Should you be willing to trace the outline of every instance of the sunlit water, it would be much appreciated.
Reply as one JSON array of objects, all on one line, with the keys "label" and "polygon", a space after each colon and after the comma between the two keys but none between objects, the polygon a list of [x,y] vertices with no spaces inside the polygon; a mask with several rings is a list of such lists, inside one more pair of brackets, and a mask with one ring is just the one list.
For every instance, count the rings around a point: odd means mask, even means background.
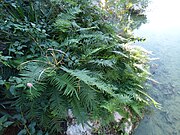
[{"label": "sunlit water", "polygon": [[162,110],[155,109],[152,113],[146,115],[144,119],[140,123],[139,127],[135,131],[134,135],[180,135],[180,0],[152,0],[152,1],[147,12],[147,16],[149,23],[142,25],[139,30],[135,31],[135,34],[146,38],[147,40],[143,43],[140,44],[148,50],[151,50],[154,54],[150,57],[157,57],[161,59],[151,62],[151,68],[153,76],[151,76],[161,84],[153,84],[149,91],[149,94],[162,104]]}]

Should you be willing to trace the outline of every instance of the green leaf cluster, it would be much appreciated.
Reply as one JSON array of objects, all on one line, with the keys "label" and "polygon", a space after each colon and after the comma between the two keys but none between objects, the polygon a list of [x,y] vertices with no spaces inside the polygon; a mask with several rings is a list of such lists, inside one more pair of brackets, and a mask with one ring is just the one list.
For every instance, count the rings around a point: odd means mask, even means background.
[{"label": "green leaf cluster", "polygon": [[[0,90],[1,95],[0,114],[3,120],[4,114],[8,114],[10,122],[7,126],[12,125],[19,128],[18,135],[27,134],[54,134],[63,133],[66,127],[61,125],[69,121],[68,110],[71,109],[74,116],[79,123],[85,123],[89,120],[95,120],[105,125],[113,121],[113,113],[117,111],[127,120],[128,118],[135,119],[142,116],[142,112],[145,105],[153,104],[158,105],[151,97],[147,95],[144,86],[147,77],[149,76],[147,63],[148,63],[146,52],[129,44],[137,39],[131,36],[125,37],[118,35],[116,28],[108,19],[104,19],[110,14],[105,14],[104,10],[96,5],[90,3],[92,1],[82,0],[35,0],[30,1],[16,0],[7,1],[5,0],[0,3],[1,10],[0,21],[0,39],[5,46],[0,54],[1,69]],[[3,128],[7,127],[3,123]]]}]

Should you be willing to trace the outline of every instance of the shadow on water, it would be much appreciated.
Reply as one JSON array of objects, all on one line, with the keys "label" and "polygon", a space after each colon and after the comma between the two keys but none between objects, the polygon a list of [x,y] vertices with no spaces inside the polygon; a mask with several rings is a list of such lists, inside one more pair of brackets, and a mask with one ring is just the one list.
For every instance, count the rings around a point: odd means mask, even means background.
[{"label": "shadow on water", "polygon": [[139,127],[135,131],[134,135],[180,135],[180,17],[179,19],[180,7],[179,9],[180,1],[178,0],[170,0],[172,1],[164,0],[152,0],[149,6],[149,9],[147,13],[147,17],[149,21],[149,23],[144,24],[137,30],[133,32],[139,36],[145,37],[147,38],[146,42],[139,44],[148,50],[152,51],[153,53],[152,57],[157,57],[160,59],[151,62],[152,77],[161,84],[152,84],[150,91],[149,89],[149,94],[154,98],[160,103],[162,104],[162,110],[153,109],[155,110],[146,116],[140,123]]}]

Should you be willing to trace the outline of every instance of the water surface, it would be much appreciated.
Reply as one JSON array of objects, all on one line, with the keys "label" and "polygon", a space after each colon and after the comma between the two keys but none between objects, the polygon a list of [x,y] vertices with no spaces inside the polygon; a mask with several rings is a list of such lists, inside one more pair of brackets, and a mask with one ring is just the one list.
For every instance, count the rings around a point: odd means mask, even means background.
[{"label": "water surface", "polygon": [[155,109],[152,113],[146,115],[145,117],[140,123],[139,127],[135,131],[134,135],[180,135],[180,0],[152,0],[147,11],[147,16],[149,23],[142,25],[139,30],[135,31],[135,34],[144,37],[147,39],[145,42],[140,44],[148,50],[151,50],[154,54],[150,57],[157,57],[161,59],[151,62],[151,68],[153,76],[151,76],[161,84],[153,84],[148,93],[159,102],[162,104],[163,109],[159,110]]}]

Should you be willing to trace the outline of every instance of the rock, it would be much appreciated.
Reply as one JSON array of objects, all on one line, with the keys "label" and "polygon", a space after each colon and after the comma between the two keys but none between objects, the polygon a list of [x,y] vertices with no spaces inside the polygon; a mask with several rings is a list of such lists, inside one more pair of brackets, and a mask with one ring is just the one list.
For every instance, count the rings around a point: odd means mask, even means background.
[{"label": "rock", "polygon": [[[90,121],[86,122],[89,124],[78,124],[75,118],[74,117],[71,109],[69,109],[68,112],[68,117],[72,119],[70,123],[68,123],[68,125],[66,133],[68,135],[92,135],[92,132],[95,130],[93,129],[98,130],[101,124],[101,123],[98,122],[100,121]],[[129,118],[127,122],[126,121],[124,130],[126,134],[131,134],[133,129],[133,125],[130,118]],[[119,123],[123,118],[124,117],[119,114],[119,113],[115,111],[113,114],[114,116],[114,120]]]},{"label": "rock", "polygon": [[68,117],[72,119],[74,118],[73,114],[71,109],[68,109]]},{"label": "rock", "polygon": [[130,118],[129,117],[128,122],[125,123],[125,129],[124,129],[126,134],[129,134],[127,135],[131,134],[131,133],[133,129],[133,125]]},{"label": "rock", "polygon": [[76,124],[68,126],[66,133],[68,135],[91,135],[92,129],[91,125],[92,127],[93,125],[94,124],[89,121],[88,124],[83,124],[85,125],[80,124]]},{"label": "rock", "polygon": [[123,117],[117,112],[114,112],[114,119],[116,122],[120,122]]}]

